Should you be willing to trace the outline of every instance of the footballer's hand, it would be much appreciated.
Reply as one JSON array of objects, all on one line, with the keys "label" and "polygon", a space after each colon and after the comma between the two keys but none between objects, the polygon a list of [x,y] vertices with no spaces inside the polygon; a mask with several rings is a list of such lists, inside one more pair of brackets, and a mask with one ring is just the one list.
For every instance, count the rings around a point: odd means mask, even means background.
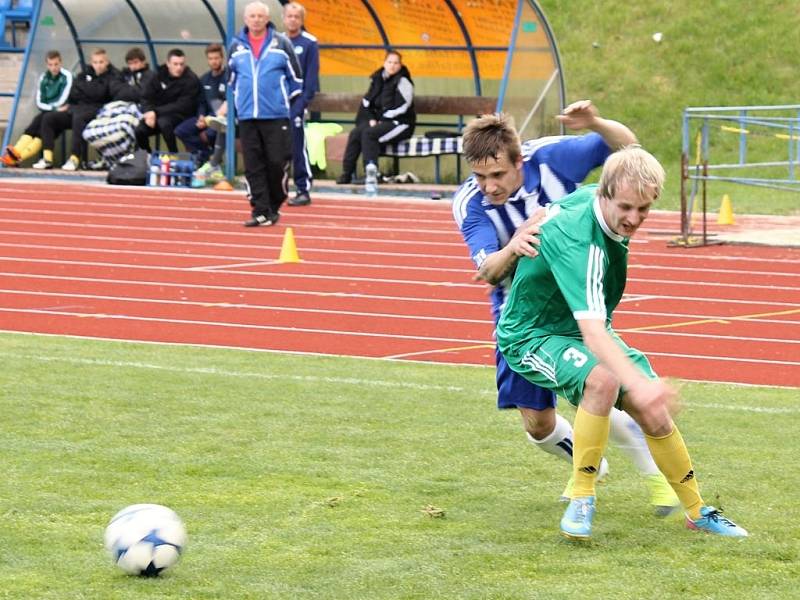
[{"label": "footballer's hand", "polygon": [[520,227],[509,242],[507,247],[516,257],[527,256],[532,258],[538,255],[539,238],[537,237],[539,232],[539,221],[532,223],[527,222]]},{"label": "footballer's hand", "polygon": [[658,436],[667,435],[671,432],[672,426],[671,415],[677,410],[678,402],[678,395],[676,389],[660,379],[654,380],[645,380],[628,389],[631,400],[640,416],[642,429],[648,434]]},{"label": "footballer's hand", "polygon": [[561,115],[557,115],[556,119],[568,128],[573,130],[588,129],[592,129],[599,117],[599,111],[590,100],[581,100],[571,104],[564,109]]}]

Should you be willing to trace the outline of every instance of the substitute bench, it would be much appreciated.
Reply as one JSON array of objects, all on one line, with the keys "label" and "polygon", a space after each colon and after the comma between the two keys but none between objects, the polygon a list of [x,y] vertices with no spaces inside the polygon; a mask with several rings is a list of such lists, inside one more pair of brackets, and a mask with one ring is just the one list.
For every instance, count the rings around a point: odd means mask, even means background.
[{"label": "substitute bench", "polygon": [[[456,155],[456,175],[459,182],[461,177],[459,157],[462,151],[462,138],[461,134],[466,120],[479,115],[495,112],[497,99],[490,97],[462,96],[416,96],[413,100],[418,117],[417,130],[436,130],[435,135],[429,131],[427,136],[423,133],[397,143],[381,146],[381,156],[393,157],[395,174],[399,171],[399,159],[409,157],[434,157],[435,163],[434,177],[436,183],[440,183],[440,155]],[[309,107],[309,111],[324,113],[340,113],[348,115],[346,119],[332,119],[327,115],[323,120],[352,123],[361,103],[362,95],[339,93],[317,93]],[[457,117],[454,122],[438,122],[419,119],[419,115],[447,115]]]}]

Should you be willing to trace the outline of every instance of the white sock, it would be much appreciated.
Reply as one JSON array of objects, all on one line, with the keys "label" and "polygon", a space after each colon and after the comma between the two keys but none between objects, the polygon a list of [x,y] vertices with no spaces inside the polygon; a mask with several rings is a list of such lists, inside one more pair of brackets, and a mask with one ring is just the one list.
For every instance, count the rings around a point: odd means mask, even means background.
[{"label": "white sock", "polygon": [[554,429],[549,435],[540,440],[535,439],[530,433],[526,432],[528,439],[537,447],[546,452],[556,456],[572,464],[573,432],[571,424],[566,419],[559,415],[556,415],[556,421]]},{"label": "white sock", "polygon": [[640,474],[645,476],[658,474],[659,470],[651,455],[642,431],[639,426],[626,412],[613,408],[610,414],[610,440],[629,457]]}]

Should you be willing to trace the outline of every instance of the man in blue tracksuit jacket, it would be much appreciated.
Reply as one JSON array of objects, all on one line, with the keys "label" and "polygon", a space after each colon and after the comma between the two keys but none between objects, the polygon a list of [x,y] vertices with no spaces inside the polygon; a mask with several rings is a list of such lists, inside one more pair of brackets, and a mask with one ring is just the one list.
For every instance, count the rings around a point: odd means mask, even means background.
[{"label": "man in blue tracksuit jacket", "polygon": [[283,21],[285,32],[294,47],[295,54],[303,72],[303,92],[292,101],[290,113],[293,137],[293,176],[297,195],[288,202],[292,206],[303,206],[311,203],[310,192],[312,181],[311,167],[305,137],[305,113],[308,105],[319,90],[319,51],[317,38],[304,29],[305,8],[297,2],[291,2],[283,6]]},{"label": "man in blue tracksuit jacket", "polygon": [[251,2],[244,9],[245,28],[234,38],[228,53],[235,109],[238,122],[252,217],[243,224],[247,227],[270,226],[276,224],[280,218],[279,209],[288,194],[288,173],[292,158],[292,143],[290,117],[290,105],[292,98],[302,93],[302,72],[291,43],[286,36],[276,31],[269,19],[269,9],[263,2]]}]

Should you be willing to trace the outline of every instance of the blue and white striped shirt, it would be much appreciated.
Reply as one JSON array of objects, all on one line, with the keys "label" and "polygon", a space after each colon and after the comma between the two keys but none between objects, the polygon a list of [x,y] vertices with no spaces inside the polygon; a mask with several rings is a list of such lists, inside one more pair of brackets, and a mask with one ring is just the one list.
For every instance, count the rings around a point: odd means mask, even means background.
[{"label": "blue and white striped shirt", "polygon": [[[506,246],[519,226],[540,206],[544,206],[574,191],[591,170],[603,164],[611,151],[602,137],[595,132],[581,136],[551,136],[525,142],[522,146],[523,166],[523,185],[501,206],[492,205],[483,195],[473,175],[468,178],[455,194],[452,208],[454,218],[460,229],[475,264],[479,268],[487,256]],[[492,312],[496,324],[499,317],[511,282],[509,277],[495,287],[492,293]]]}]

